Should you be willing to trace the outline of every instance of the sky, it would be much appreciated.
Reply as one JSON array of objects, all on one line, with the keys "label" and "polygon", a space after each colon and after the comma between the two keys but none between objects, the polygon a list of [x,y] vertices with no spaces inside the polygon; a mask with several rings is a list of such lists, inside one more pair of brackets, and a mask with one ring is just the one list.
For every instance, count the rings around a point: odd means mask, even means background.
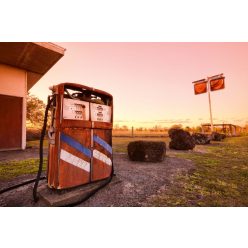
[{"label": "sky", "polygon": [[106,91],[114,96],[114,124],[138,127],[151,127],[158,125],[165,127],[169,127],[175,124],[181,124],[185,126],[196,126],[202,123],[210,122],[209,115],[208,94],[194,95],[193,81],[217,74],[224,73],[225,79],[225,89],[217,91],[211,93],[212,111],[214,123],[232,123],[238,125],[245,125],[248,121],[248,43],[229,43],[225,42],[213,43],[171,43],[167,42],[157,43],[140,42],[120,43],[102,42],[96,43],[73,42],[69,43],[55,43],[66,48],[65,54],[29,92],[37,96],[46,102],[47,96],[50,92],[48,86],[66,82],[78,83]]}]

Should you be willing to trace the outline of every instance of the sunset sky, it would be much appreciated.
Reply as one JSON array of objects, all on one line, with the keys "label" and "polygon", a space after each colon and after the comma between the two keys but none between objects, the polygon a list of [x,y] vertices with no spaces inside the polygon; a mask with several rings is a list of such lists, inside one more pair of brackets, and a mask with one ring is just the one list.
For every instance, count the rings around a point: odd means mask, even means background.
[{"label": "sunset sky", "polygon": [[115,124],[139,127],[151,127],[157,125],[165,127],[180,123],[186,126],[195,126],[205,122],[209,122],[208,94],[194,95],[192,82],[215,74],[224,73],[226,88],[211,93],[214,123],[231,123],[243,126],[248,120],[248,43],[81,43],[76,43],[55,43],[66,48],[65,56],[32,88],[30,92],[45,101],[49,93],[48,86],[64,82],[75,82],[103,90],[112,94],[114,98],[114,118]]}]

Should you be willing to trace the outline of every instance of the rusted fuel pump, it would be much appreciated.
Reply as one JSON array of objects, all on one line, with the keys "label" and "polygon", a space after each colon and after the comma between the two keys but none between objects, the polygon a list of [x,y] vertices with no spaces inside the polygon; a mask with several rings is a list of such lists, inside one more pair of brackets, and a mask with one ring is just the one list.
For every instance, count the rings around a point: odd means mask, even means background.
[{"label": "rusted fuel pump", "polygon": [[[48,187],[58,190],[72,188],[78,186],[96,182],[100,180],[104,180],[110,181],[113,175],[112,138],[113,116],[113,97],[109,93],[82,85],[71,83],[63,83],[52,87],[51,86],[52,94],[49,98],[44,123],[42,139],[45,133],[48,109],[51,109],[51,124],[48,133],[49,141],[47,175],[47,183]],[[33,192],[34,200],[38,201],[37,192],[38,182],[42,170],[43,154],[40,157],[41,161],[36,183]],[[41,140],[40,147],[43,143],[43,140]]]}]

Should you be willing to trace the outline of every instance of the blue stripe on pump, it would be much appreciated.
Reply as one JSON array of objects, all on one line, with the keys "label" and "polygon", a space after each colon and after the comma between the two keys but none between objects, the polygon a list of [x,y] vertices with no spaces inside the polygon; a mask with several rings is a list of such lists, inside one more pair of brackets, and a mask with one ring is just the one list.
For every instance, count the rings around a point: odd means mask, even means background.
[{"label": "blue stripe on pump", "polygon": [[100,145],[110,153],[112,154],[112,147],[105,141],[98,136],[97,135],[93,135],[93,140]]},{"label": "blue stripe on pump", "polygon": [[81,152],[87,156],[87,157],[91,158],[91,150],[85,147],[80,143],[74,139],[69,136],[68,136],[63,133],[61,133],[61,140],[70,146]]}]

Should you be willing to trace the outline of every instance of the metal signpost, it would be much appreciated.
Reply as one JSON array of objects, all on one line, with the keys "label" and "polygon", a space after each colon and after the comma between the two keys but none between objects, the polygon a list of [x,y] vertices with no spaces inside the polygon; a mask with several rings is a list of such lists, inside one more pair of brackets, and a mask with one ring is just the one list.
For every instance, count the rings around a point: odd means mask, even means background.
[{"label": "metal signpost", "polygon": [[224,80],[225,78],[222,73],[214,76],[208,77],[205,79],[198,80],[193,82],[194,86],[194,90],[196,95],[208,92],[209,107],[210,113],[211,132],[213,132],[214,131],[212,114],[211,99],[210,95],[210,91],[213,91],[223,89],[225,88]]}]

